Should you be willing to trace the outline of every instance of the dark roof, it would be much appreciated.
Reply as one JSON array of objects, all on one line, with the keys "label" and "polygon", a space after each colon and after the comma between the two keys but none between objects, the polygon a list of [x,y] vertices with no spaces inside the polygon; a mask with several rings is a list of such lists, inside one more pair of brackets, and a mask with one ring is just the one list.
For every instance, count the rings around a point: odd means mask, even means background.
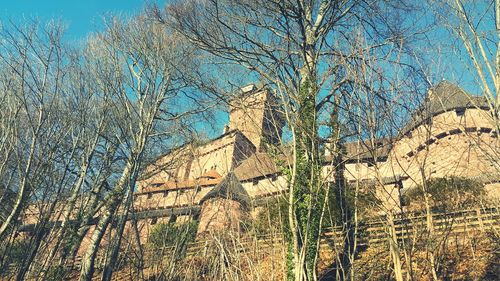
[{"label": "dark roof", "polygon": [[[286,147],[283,147],[279,155],[273,157],[267,153],[261,152],[255,153],[241,163],[234,171],[236,175],[242,182],[257,178],[264,177],[281,173],[282,169],[276,165],[277,161],[282,162],[286,165],[292,164],[292,156],[291,151],[287,151]],[[387,138],[375,139],[373,145],[369,140],[350,142],[343,144],[344,150],[344,161],[349,162],[354,162],[360,160],[361,162],[370,161],[374,161],[375,157],[380,161],[386,159],[392,147],[393,139]],[[331,155],[325,156],[325,162],[328,163],[333,160]]]},{"label": "dark roof", "polygon": [[281,171],[276,167],[274,158],[273,160],[270,155],[266,153],[259,152],[252,155],[247,159],[242,162],[234,171],[237,177],[242,181],[246,180],[265,176],[275,174]]},{"label": "dark roof", "polygon": [[150,193],[159,193],[167,191],[171,191],[187,189],[192,189],[196,187],[201,187],[214,186],[220,183],[221,179],[219,178],[214,178],[202,177],[198,179],[190,179],[177,182],[178,181],[168,181],[164,182],[159,186],[149,185],[145,187],[140,191],[136,192],[133,194],[138,195]]},{"label": "dark roof", "polygon": [[249,207],[251,203],[250,197],[242,185],[239,180],[233,172],[229,172],[224,179],[211,190],[200,200],[200,204],[209,199],[214,198],[223,198],[233,200],[239,202],[246,207]]},{"label": "dark roof", "polygon": [[347,183],[350,184],[354,184],[358,182],[363,185],[367,187],[371,187],[375,186],[382,185],[394,184],[399,182],[408,178],[407,176],[397,175],[393,175],[395,176],[382,177],[379,179],[374,178],[358,180],[352,180]]},{"label": "dark roof", "polygon": [[[348,142],[343,144],[343,148],[344,152],[343,160],[347,162],[357,162],[358,160],[362,162],[367,161],[373,162],[377,157],[377,161],[380,161],[386,159],[391,149],[394,140],[389,138],[381,138],[373,140],[373,144],[370,140],[365,140]],[[327,155],[325,158],[325,162],[332,162],[332,155]]]},{"label": "dark roof", "polygon": [[436,86],[430,89],[423,103],[415,112],[410,121],[401,131],[401,136],[406,134],[420,125],[424,123],[434,116],[445,112],[458,109],[474,108],[489,109],[486,97],[472,95],[466,92],[458,86],[447,81],[442,81]]}]

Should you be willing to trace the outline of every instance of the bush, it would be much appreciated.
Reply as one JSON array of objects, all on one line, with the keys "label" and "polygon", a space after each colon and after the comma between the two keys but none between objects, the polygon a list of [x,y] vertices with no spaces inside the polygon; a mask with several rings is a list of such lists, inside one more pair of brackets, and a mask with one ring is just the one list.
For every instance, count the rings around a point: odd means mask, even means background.
[{"label": "bush", "polygon": [[[440,211],[451,210],[473,206],[479,203],[484,196],[485,192],[482,184],[470,179],[455,177],[449,178],[440,178],[432,179],[427,182],[427,191],[433,208]],[[406,205],[410,207],[410,209],[421,209],[422,203],[425,199],[422,185],[408,191],[403,195],[403,199]]]},{"label": "bush", "polygon": [[14,241],[10,246],[6,245],[4,245],[8,248],[2,249],[2,253],[4,250],[7,255],[5,259],[8,263],[13,264],[19,264],[23,262],[26,257],[26,255],[29,251],[30,249],[30,245],[29,240],[17,240],[19,241]]},{"label": "bush", "polygon": [[195,241],[198,224],[198,221],[192,221],[185,224],[178,225],[174,224],[160,223],[153,227],[148,238],[148,243],[154,248],[161,248],[166,247],[173,246],[177,244],[185,244]]},{"label": "bush", "polygon": [[4,280],[1,277],[9,276],[9,274],[13,273],[8,271],[9,266],[17,266],[21,264],[24,260],[26,258],[26,254],[29,252],[30,246],[29,240],[17,240],[10,244],[6,242],[0,244],[0,280]]},{"label": "bush", "polygon": [[[460,234],[454,237],[447,237],[438,249],[434,249],[434,253],[437,263],[436,273],[439,280],[499,280],[498,254],[496,252],[498,241],[488,233],[474,232],[467,236]],[[366,250],[360,253],[354,265],[355,269],[356,280],[394,280],[393,265],[390,253],[385,245],[370,245]],[[424,281],[425,280],[433,280],[429,257],[428,242],[427,238],[422,237],[413,245],[408,245],[406,256],[404,252],[404,247],[400,249],[400,257],[402,264],[402,270],[408,271],[409,263],[411,262],[410,278],[408,280]]]},{"label": "bush", "polygon": [[273,198],[264,206],[256,208],[256,213],[255,218],[249,218],[241,222],[242,229],[246,232],[257,235],[263,235],[271,233],[276,231],[281,232],[283,231],[282,227],[287,228],[288,226],[288,203],[285,199],[281,198]]}]

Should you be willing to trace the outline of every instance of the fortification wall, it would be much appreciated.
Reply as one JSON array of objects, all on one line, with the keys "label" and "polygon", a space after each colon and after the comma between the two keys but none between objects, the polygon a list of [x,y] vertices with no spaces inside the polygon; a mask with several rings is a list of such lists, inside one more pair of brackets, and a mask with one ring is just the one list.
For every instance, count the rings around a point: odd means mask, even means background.
[{"label": "fortification wall", "polygon": [[395,143],[386,164],[381,169],[384,176],[403,175],[410,177],[405,182],[404,188],[409,187],[422,183],[423,178],[435,178],[455,176],[473,178],[491,174],[498,174],[500,170],[498,159],[500,155],[500,145],[497,134],[492,131],[493,126],[486,111],[475,109],[467,109],[462,116],[453,111],[444,113],[434,117],[430,125],[423,124]]},{"label": "fortification wall", "polygon": [[257,198],[269,196],[279,194],[287,191],[288,185],[288,181],[286,176],[279,175],[281,176],[268,177],[266,178],[257,179],[253,181],[247,181],[242,183],[242,185],[245,189],[251,198]]}]

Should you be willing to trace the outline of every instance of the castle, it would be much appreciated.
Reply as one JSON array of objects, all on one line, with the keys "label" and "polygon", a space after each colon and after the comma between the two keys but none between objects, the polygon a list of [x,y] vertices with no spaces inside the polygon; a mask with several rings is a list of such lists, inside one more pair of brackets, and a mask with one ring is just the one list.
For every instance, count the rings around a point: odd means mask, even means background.
[{"label": "castle", "polygon": [[[289,150],[280,140],[284,119],[278,109],[278,102],[274,94],[266,88],[251,85],[241,89],[239,96],[230,102],[230,121],[220,136],[203,143],[187,143],[161,156],[146,166],[137,182],[131,217],[137,224],[127,223],[125,236],[133,237],[138,230],[141,244],[145,244],[152,229],[159,223],[181,224],[194,220],[198,221],[197,234],[199,238],[209,233],[232,229],[239,232],[241,222],[250,217],[254,217],[268,204],[277,204],[276,198],[287,195],[288,180],[283,168],[292,161]],[[471,95],[449,82],[442,82],[430,90],[422,105],[413,113],[409,122],[399,130],[399,135],[391,139],[360,140],[343,144],[343,176],[348,185],[361,187],[361,191],[373,193],[379,203],[376,209],[381,213],[398,213],[406,207],[402,195],[432,178],[459,177],[473,179],[483,185],[489,199],[496,203],[500,198],[500,144],[497,131],[486,100],[482,97]],[[326,143],[322,167],[324,181],[328,183],[335,180],[336,162]],[[37,221],[36,206],[30,206],[23,216],[21,231],[28,231]],[[79,255],[84,253],[95,226],[91,226],[79,250]]]},{"label": "castle", "polygon": [[[199,221],[198,235],[213,231],[239,227],[239,221],[250,215],[269,199],[284,195],[287,191],[287,178],[278,162],[287,163],[290,157],[284,148],[280,153],[271,155],[267,147],[272,146],[278,147],[283,125],[283,118],[276,109],[276,96],[267,89],[251,85],[241,89],[240,96],[230,102],[230,121],[223,134],[203,144],[186,144],[158,158],[146,167],[137,184],[137,190],[134,196],[134,207],[136,211],[142,237],[146,237],[152,226],[158,223],[182,223],[195,219]],[[471,95],[451,83],[444,81],[430,90],[422,105],[414,112],[410,120],[396,138],[344,143],[344,177],[348,183],[362,183],[372,189],[382,204],[381,208],[395,213],[402,208],[401,194],[430,178],[461,177],[470,178],[481,182],[491,198],[500,198],[500,143],[485,98]],[[327,149],[324,156],[323,173],[326,180],[333,181],[334,170],[332,156]]]}]

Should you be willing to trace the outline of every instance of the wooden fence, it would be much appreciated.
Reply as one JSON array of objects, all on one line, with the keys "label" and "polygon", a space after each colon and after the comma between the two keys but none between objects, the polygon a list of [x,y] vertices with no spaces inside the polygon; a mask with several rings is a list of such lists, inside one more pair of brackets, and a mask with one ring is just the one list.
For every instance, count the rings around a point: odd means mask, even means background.
[{"label": "wooden fence", "polygon": [[[464,234],[476,232],[492,232],[500,236],[500,208],[494,207],[492,208],[481,208],[442,213],[432,213],[432,219],[433,231],[436,236],[455,234]],[[389,225],[392,225],[385,216],[379,216],[357,226],[357,242],[359,246],[381,245],[388,242],[389,236]],[[285,245],[283,233],[273,233],[251,237],[239,237],[232,240],[232,251],[240,252],[264,251]],[[405,216],[397,216],[393,221],[395,235],[399,243],[413,238],[419,234],[425,233],[427,224],[427,216],[422,213],[409,213]],[[202,256],[206,254],[213,241],[208,239],[190,243],[181,250],[170,247],[157,249],[153,252],[145,251],[145,259],[146,265],[158,258],[162,259],[167,256],[171,256],[175,253],[185,256]],[[342,227],[329,227],[324,230],[320,243],[320,248],[330,250],[334,247],[342,248],[344,240],[344,232]],[[74,265],[77,269],[81,264],[81,257],[77,257]],[[162,257],[158,257],[158,253],[162,253]],[[154,255],[156,258],[151,259]]]},{"label": "wooden fence", "polygon": [[[500,233],[500,209],[496,207],[492,208],[481,208],[469,210],[465,210],[443,213],[432,213],[432,223],[434,235],[439,236],[454,234],[464,234],[476,231]],[[381,216],[364,223],[360,223],[357,227],[357,244],[360,246],[379,245],[388,242],[389,236],[389,222],[387,216]],[[415,238],[418,235],[424,234],[427,228],[427,216],[423,213],[409,213],[405,216],[399,216],[393,219],[394,231],[398,241],[399,242]],[[284,238],[282,233],[274,233],[251,237],[235,238],[232,245],[238,251],[250,251],[257,248],[262,249],[275,247],[284,243]],[[342,247],[345,236],[342,227],[329,227],[324,230],[320,243],[321,248]],[[204,255],[211,244],[211,240],[201,240],[189,244],[183,252],[188,256]],[[165,253],[170,253],[174,252],[174,247],[168,247],[160,250]]]}]

